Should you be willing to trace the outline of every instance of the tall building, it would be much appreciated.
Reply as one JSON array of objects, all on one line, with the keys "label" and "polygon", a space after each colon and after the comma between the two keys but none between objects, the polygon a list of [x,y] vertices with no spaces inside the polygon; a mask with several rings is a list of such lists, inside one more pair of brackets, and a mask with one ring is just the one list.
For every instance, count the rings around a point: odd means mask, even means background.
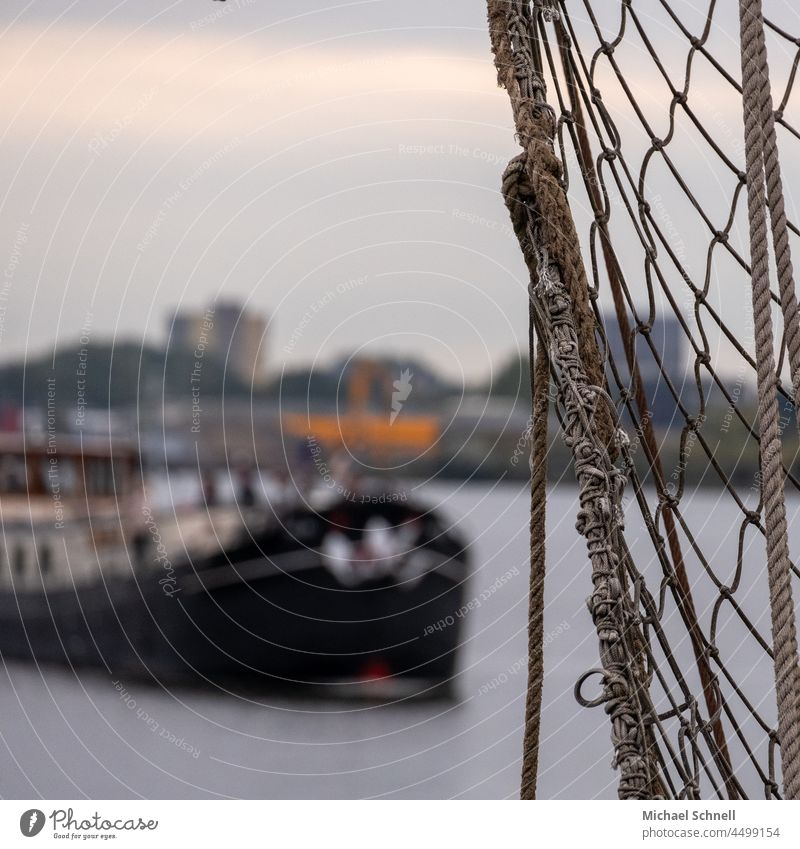
[{"label": "tall building", "polygon": [[167,331],[171,338],[170,347],[174,350],[185,350],[200,356],[213,356],[218,360],[227,362],[227,370],[246,384],[261,385],[265,380],[264,343],[267,326],[267,318],[233,301],[216,302],[203,311],[181,310],[176,312],[169,318]]},{"label": "tall building", "polygon": [[[656,315],[649,333],[652,348],[643,334],[637,332],[633,337],[636,361],[642,381],[650,410],[656,423],[668,425],[675,415],[675,401],[672,391],[680,397],[688,388],[695,388],[694,378],[687,356],[688,343],[684,332],[675,315]],[[625,350],[615,314],[605,314],[603,322],[609,351],[622,384],[632,388]],[[613,386],[617,385],[608,365],[609,383]],[[665,374],[669,377],[673,390],[668,385]],[[631,322],[632,331],[635,325]]]}]

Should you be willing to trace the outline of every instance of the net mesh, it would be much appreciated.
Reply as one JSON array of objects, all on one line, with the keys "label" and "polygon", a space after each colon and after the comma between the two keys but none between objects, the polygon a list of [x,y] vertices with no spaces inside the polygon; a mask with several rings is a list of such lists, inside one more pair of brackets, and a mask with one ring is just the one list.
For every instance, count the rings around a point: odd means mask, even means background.
[{"label": "net mesh", "polygon": [[[612,3],[574,2],[531,5],[531,24],[550,104],[557,114],[556,143],[588,273],[610,394],[631,440],[619,459],[628,476],[625,508],[629,553],[624,569],[646,642],[651,709],[650,720],[664,793],[672,797],[780,797],[780,761],[777,741],[764,530],[758,471],[758,439],[738,31],[735,4],[695,4],[662,0]],[[779,141],[787,186],[793,185],[800,149],[797,71],[800,60],[800,39],[775,21],[797,19],[787,3],[765,4],[767,38]],[[790,536],[800,482],[795,460],[797,441],[776,283],[773,294]],[[580,702],[592,707],[592,672],[586,672],[575,689]],[[797,212],[790,192],[786,203],[793,251],[798,252]],[[715,510],[699,509],[698,488],[714,486]]]}]

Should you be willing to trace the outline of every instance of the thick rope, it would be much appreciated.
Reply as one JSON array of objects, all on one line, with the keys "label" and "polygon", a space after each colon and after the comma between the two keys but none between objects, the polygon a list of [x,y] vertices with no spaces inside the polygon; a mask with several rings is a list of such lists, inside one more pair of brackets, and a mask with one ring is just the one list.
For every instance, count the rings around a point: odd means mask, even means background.
[{"label": "thick rope", "polygon": [[[770,103],[763,92],[769,87],[760,0],[739,0],[748,209],[750,228],[751,272],[759,402],[761,483],[761,493],[765,516],[768,573],[780,744],[785,799],[800,799],[800,676],[784,497],[784,485],[772,324],[765,186],[765,140],[762,128],[763,104]],[[778,191],[780,179],[772,170],[772,192]],[[782,213],[782,204],[774,206],[777,213]],[[786,274],[786,258],[783,254],[783,267]]]},{"label": "thick rope", "polygon": [[[534,73],[532,49],[526,22],[530,17],[529,4],[518,0],[489,0],[489,20],[499,84],[511,94],[516,131],[527,153],[527,167],[531,184],[535,186],[543,241],[548,247],[552,261],[558,265],[573,302],[575,323],[581,349],[585,354],[585,367],[592,384],[601,387],[605,384],[602,360],[595,336],[595,318],[589,303],[589,289],[574,223],[564,196],[561,180],[563,168],[553,148],[552,140],[555,129],[553,112],[542,99],[543,83],[540,75]],[[600,432],[613,456],[614,450],[613,437],[615,429],[610,411],[604,405],[598,412]],[[511,43],[512,32],[514,40],[513,50]]]},{"label": "thick rope", "polygon": [[[577,235],[561,181],[562,167],[554,151],[555,120],[545,100],[543,79],[536,69],[531,41],[533,26],[529,2],[489,0],[489,23],[499,82],[508,92],[523,153],[510,162],[503,179],[503,194],[531,276],[529,294],[539,338],[546,344],[564,414],[564,439],[573,456],[580,495],[579,532],[586,537],[594,589],[588,605],[599,637],[603,682],[602,701],[612,721],[613,766],[620,771],[618,793],[621,798],[644,799],[662,795],[663,789],[658,778],[657,754],[647,732],[647,721],[652,712],[642,647],[647,643],[626,591],[620,553],[622,520],[621,497],[625,477],[612,461],[618,437],[609,401],[605,392],[602,365],[595,337],[595,320],[588,301],[588,287]],[[529,775],[532,763],[529,756],[522,775]]]},{"label": "thick rope", "polygon": [[[544,593],[546,562],[546,508],[549,366],[545,347],[540,343],[536,350],[535,363],[532,370],[531,467],[530,557],[529,612],[528,625],[528,674],[522,764],[521,797],[524,801],[536,799],[544,667]],[[531,307],[529,342],[533,355],[533,333],[535,318]]]},{"label": "thick rope", "polygon": [[764,28],[760,0],[753,4],[757,31],[758,63],[758,78],[760,90],[760,110],[763,129],[763,158],[773,244],[777,270],[781,306],[793,388],[793,397],[796,419],[800,427],[800,317],[795,288],[778,148]]},{"label": "thick rope", "polygon": [[[593,592],[587,603],[598,635],[603,684],[602,702],[611,720],[614,753],[613,766],[620,771],[618,794],[622,799],[643,799],[661,796],[656,759],[646,728],[649,709],[644,653],[645,638],[635,624],[636,618],[625,589],[619,538],[622,526],[621,497],[626,478],[610,460],[595,423],[598,405],[607,402],[602,390],[590,384],[583,368],[570,297],[560,278],[558,266],[549,261],[546,250],[541,250],[538,263],[540,271],[539,280],[531,289],[539,326],[543,327],[551,359],[555,365],[559,395],[564,407],[564,439],[572,453],[579,490],[580,509],[576,528],[585,537],[592,569]],[[529,227],[528,231],[535,245],[542,245],[541,236]]]}]

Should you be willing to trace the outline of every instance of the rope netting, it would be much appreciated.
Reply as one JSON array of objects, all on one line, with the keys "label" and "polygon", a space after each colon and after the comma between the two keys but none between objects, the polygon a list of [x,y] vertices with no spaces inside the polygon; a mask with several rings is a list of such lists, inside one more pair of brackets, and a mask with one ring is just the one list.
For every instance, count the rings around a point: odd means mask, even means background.
[{"label": "rope netting", "polygon": [[789,4],[742,0],[739,5],[666,1],[489,0],[489,21],[499,80],[510,96],[521,152],[504,174],[503,192],[530,275],[533,396],[530,659],[522,796],[535,797],[543,668],[541,637],[545,556],[544,509],[549,383],[554,387],[554,414],[571,455],[580,495],[578,530],[586,539],[591,569],[590,611],[600,645],[599,666],[578,676],[576,696],[585,707],[603,707],[610,717],[613,758],[622,798],[797,798],[800,793],[800,681],[794,621],[799,570],[788,554],[800,541],[790,522],[800,503],[795,398],[800,382],[800,334],[790,254],[800,247],[797,212],[784,192],[800,162],[800,38],[786,30]]}]

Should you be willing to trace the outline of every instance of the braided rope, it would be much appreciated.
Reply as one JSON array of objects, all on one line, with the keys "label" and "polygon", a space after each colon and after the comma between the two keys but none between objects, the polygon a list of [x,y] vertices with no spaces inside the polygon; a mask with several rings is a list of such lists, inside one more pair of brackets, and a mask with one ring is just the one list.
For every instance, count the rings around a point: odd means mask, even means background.
[{"label": "braided rope", "polygon": [[795,287],[779,157],[763,20],[760,0],[753,4],[754,23],[750,25],[757,31],[757,78],[760,85],[760,113],[763,126],[763,163],[777,271],[780,296],[792,382],[795,413],[800,427],[800,317]]},{"label": "braided rope", "polygon": [[[554,152],[555,123],[552,111],[545,101],[543,80],[536,71],[531,43],[532,22],[529,3],[489,0],[489,23],[499,82],[510,95],[515,123],[524,152],[511,161],[503,177],[503,193],[530,275],[529,296],[539,337],[546,345],[555,375],[559,398],[565,412],[564,439],[572,454],[580,492],[579,532],[586,537],[594,590],[588,604],[598,634],[603,677],[603,702],[612,724],[613,766],[619,769],[619,798],[644,799],[664,795],[658,775],[657,751],[647,730],[647,719],[652,713],[644,653],[645,638],[625,587],[621,554],[623,550],[621,497],[626,477],[613,463],[618,435],[606,393],[586,280],[575,227],[561,182],[561,164]],[[526,724],[522,796],[528,799],[536,767],[533,743],[539,729],[527,724],[539,721],[529,713]],[[538,674],[538,648],[529,659],[532,673]],[[528,689],[536,689],[536,680],[531,676]]]},{"label": "braided rope", "polygon": [[564,439],[573,456],[579,489],[580,508],[576,528],[586,538],[594,587],[588,605],[599,639],[600,661],[603,672],[603,702],[612,724],[613,766],[620,771],[618,794],[622,799],[643,799],[661,796],[655,757],[646,729],[646,717],[650,710],[643,652],[644,637],[635,625],[636,617],[625,590],[622,577],[623,548],[620,542],[622,527],[621,498],[626,479],[623,473],[613,465],[595,427],[596,412],[606,399],[601,389],[589,382],[583,368],[579,339],[575,328],[570,296],[561,280],[558,267],[550,261],[540,235],[534,230],[533,243],[539,247],[539,281],[531,287],[531,295],[547,340],[551,359],[556,366],[558,392],[565,410]]},{"label": "braided rope", "polygon": [[633,388],[633,396],[639,413],[640,427],[639,434],[663,507],[663,521],[675,575],[675,589],[681,611],[685,619],[713,731],[715,744],[714,757],[725,780],[729,798],[739,798],[721,716],[723,699],[717,677],[711,669],[696,611],[674,515],[666,486],[666,480],[644,384],[636,357],[634,341],[624,302],[623,286],[615,255],[612,249],[607,217],[604,212],[599,179],[594,163],[579,93],[583,87],[573,68],[570,37],[562,21],[555,19],[555,32],[567,84],[570,109],[578,140],[576,151],[585,185],[601,237],[601,246],[620,334]]},{"label": "braided rope", "polygon": [[[769,159],[768,174],[772,207],[778,222],[785,219],[780,192],[780,175],[777,166],[777,148],[770,144],[765,145],[765,130],[761,124],[764,108],[771,109],[761,6],[760,0],[739,0],[748,208],[750,231],[752,297],[755,327],[760,435],[761,491],[766,526],[768,573],[780,744],[785,798],[800,799],[800,672],[791,581],[782,463],[782,446],[779,429],[776,368],[773,349],[765,187],[765,156]],[[779,274],[791,274],[788,241],[779,258]],[[781,297],[785,308],[796,311],[796,300]]]}]

